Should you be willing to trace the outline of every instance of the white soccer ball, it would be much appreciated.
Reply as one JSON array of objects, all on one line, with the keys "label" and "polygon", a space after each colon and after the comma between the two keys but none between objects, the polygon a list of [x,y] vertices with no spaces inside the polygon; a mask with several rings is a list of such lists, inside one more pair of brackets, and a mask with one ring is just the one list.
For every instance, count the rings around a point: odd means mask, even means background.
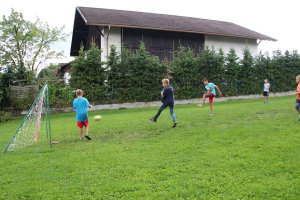
[{"label": "white soccer ball", "polygon": [[97,115],[92,118],[96,121],[100,121],[102,118],[102,116],[101,115]]}]

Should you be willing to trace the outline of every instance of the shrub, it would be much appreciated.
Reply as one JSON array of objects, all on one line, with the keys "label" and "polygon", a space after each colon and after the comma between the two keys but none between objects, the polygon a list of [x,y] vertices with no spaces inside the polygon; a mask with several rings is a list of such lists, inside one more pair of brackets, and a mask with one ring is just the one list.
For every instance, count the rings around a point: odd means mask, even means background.
[{"label": "shrub", "polygon": [[89,100],[91,102],[102,103],[107,101],[107,87],[105,83],[106,78],[105,69],[103,65],[104,64],[101,60],[101,49],[97,48],[95,43],[93,41],[91,44],[91,48],[86,52],[83,51],[83,47],[82,44],[80,49],[79,56],[74,60],[71,71],[71,76],[70,83],[73,89],[81,89],[84,91],[85,95]]},{"label": "shrub", "polygon": [[13,117],[11,113],[10,112],[0,111],[0,123],[4,123],[3,122],[11,120]]},{"label": "shrub", "polygon": [[217,51],[212,48],[205,47],[199,54],[189,48],[181,46],[177,52],[173,52],[174,56],[172,62],[160,62],[158,57],[149,54],[149,53],[142,42],[137,50],[131,51],[123,47],[120,55],[114,46],[111,47],[111,51],[106,64],[101,63],[100,58],[101,51],[94,45],[85,53],[81,47],[79,56],[75,60],[72,72],[71,84],[73,89],[82,88],[89,100],[99,103],[116,103],[140,101],[148,101],[159,100],[159,93],[162,88],[160,82],[162,78],[167,77],[171,79],[171,83],[174,87],[175,93],[177,99],[187,99],[199,97],[204,91],[204,86],[201,80],[207,78],[221,89],[226,96],[255,94],[262,93],[263,79],[269,79],[271,84],[271,92],[279,92],[293,90],[295,86],[294,80],[296,75],[300,73],[300,55],[295,51],[282,53],[279,51],[274,52],[272,57],[267,54],[260,54],[254,58],[249,49],[245,49],[243,53],[243,58],[239,58],[233,48],[229,52],[226,56],[222,48]]},{"label": "shrub", "polygon": [[175,57],[172,63],[170,64],[172,65],[171,70],[171,76],[173,81],[174,87],[174,89],[176,93],[176,98],[184,99],[193,98],[197,96],[198,91],[197,91],[201,81],[200,77],[201,77],[202,73],[197,66],[197,59],[195,56],[194,52],[189,48],[188,48],[181,46],[178,51],[178,52],[175,53]]},{"label": "shrub", "polygon": [[62,108],[68,107],[72,106],[73,99],[75,98],[75,93],[73,89],[69,86],[65,86],[65,85],[59,82],[50,82],[49,85],[49,99],[50,105],[51,107]]},{"label": "shrub", "polygon": [[223,82],[225,86],[223,90],[224,95],[228,96],[237,95],[238,95],[238,78],[240,71],[240,66],[238,61],[239,59],[234,49],[230,49],[230,50],[225,59],[225,63],[224,82]]},{"label": "shrub", "polygon": [[161,84],[161,79],[167,77],[167,66],[160,63],[159,58],[155,56],[150,55],[147,51],[144,44],[142,42],[138,49],[134,52],[124,48],[122,49],[121,62],[113,46],[111,49],[110,56],[109,56],[107,65],[108,69],[108,82],[109,90],[111,101],[116,102],[121,102],[148,101],[159,100],[160,96]]}]

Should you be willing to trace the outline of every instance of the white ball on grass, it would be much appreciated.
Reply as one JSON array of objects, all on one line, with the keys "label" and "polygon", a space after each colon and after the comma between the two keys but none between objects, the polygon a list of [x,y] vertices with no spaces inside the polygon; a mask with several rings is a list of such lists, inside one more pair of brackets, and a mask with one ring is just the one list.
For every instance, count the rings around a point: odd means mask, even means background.
[{"label": "white ball on grass", "polygon": [[102,116],[101,115],[97,115],[92,118],[96,121],[100,121],[102,118]]}]

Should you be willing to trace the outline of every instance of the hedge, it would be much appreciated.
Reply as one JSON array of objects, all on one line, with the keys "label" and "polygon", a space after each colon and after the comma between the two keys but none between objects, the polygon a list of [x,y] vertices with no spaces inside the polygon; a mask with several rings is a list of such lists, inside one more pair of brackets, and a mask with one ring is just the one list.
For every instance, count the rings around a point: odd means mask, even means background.
[{"label": "hedge", "polygon": [[[183,99],[198,98],[204,91],[204,86],[201,80],[207,78],[219,86],[225,96],[256,94],[262,93],[264,79],[269,79],[271,86],[271,92],[278,92],[289,91],[295,89],[295,76],[300,74],[300,57],[297,51],[290,52],[286,51],[283,55],[281,51],[273,52],[272,56],[260,53],[257,56],[253,57],[248,48],[243,51],[243,58],[238,57],[234,49],[230,49],[229,53],[225,55],[222,49],[205,48],[199,54],[186,47],[180,47],[178,51],[173,53],[173,59],[170,63],[166,61],[160,62],[157,56],[150,55],[142,42],[137,50],[133,50],[122,48],[122,53],[119,55],[114,46],[111,47],[111,51],[107,63],[93,64],[87,65],[83,59],[90,59],[86,56],[79,56],[75,61],[71,75],[73,80],[71,86],[75,89],[79,87],[85,89],[85,94],[92,102],[99,103],[116,103],[159,100],[161,88],[161,79],[166,77],[170,79],[175,91],[176,99]],[[101,78],[95,75],[95,70],[101,66]],[[96,46],[92,44],[92,48],[86,52],[86,55],[91,51],[95,51]],[[90,84],[78,84],[78,82],[88,83]],[[89,94],[89,90],[96,91]]]},{"label": "hedge", "polygon": [[[92,44],[90,49],[86,51],[81,48],[79,55],[75,60],[71,69],[71,82],[70,86],[65,86],[60,83],[50,83],[50,102],[52,107],[70,107],[75,96],[74,90],[78,88],[82,88],[86,97],[94,104],[136,102],[141,101],[146,102],[160,100],[161,82],[161,78],[169,78],[175,90],[176,99],[184,99],[199,98],[204,91],[204,86],[201,80],[205,78],[219,86],[225,96],[229,96],[255,94],[261,94],[263,89],[263,83],[264,79],[269,79],[272,93],[294,90],[296,86],[295,77],[300,74],[300,56],[297,51],[287,52],[276,51],[271,55],[259,53],[257,56],[253,57],[249,50],[245,49],[243,53],[243,59],[238,57],[234,49],[230,49],[229,53],[225,55],[222,49],[205,48],[199,54],[186,47],[180,47],[178,51],[173,53],[173,60],[169,62],[167,61],[160,61],[158,57],[150,54],[141,42],[139,49],[133,50],[122,48],[122,54],[116,53],[116,48],[112,46],[107,63],[101,62],[101,50],[97,48],[95,44]],[[4,84],[6,76],[2,75],[2,85],[4,90],[7,86]]]}]

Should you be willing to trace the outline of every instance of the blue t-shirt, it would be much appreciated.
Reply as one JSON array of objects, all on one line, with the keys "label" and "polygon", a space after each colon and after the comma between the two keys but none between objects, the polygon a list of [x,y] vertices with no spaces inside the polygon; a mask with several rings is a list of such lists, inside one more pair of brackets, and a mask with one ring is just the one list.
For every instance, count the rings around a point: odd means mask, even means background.
[{"label": "blue t-shirt", "polygon": [[73,108],[76,112],[76,121],[79,122],[84,122],[88,120],[88,109],[87,109],[90,105],[90,104],[86,98],[82,97],[74,99],[73,104]]},{"label": "blue t-shirt", "polygon": [[212,88],[211,93],[215,95],[216,97],[216,93],[215,86],[213,83],[208,83],[205,87],[206,90],[210,90],[208,89]]}]

